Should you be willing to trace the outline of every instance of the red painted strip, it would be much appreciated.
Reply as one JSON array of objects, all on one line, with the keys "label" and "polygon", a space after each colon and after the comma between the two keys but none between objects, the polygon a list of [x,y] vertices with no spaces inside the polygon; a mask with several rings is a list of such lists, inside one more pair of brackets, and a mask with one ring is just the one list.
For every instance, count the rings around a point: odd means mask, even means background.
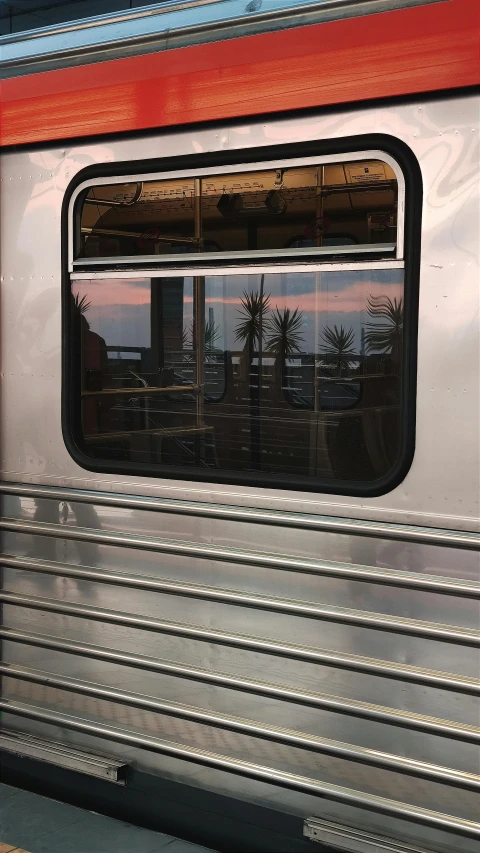
[{"label": "red painted strip", "polygon": [[476,85],[480,83],[480,0],[450,0],[442,3],[272,33],[5,80],[0,83],[0,145],[5,145],[167,126],[342,103]]}]

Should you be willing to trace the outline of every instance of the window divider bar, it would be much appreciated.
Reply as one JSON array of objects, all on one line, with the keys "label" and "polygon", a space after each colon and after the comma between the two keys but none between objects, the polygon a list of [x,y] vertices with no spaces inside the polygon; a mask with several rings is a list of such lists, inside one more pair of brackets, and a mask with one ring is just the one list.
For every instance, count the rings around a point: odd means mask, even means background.
[{"label": "window divider bar", "polygon": [[70,277],[72,281],[76,281],[96,279],[129,279],[148,278],[152,276],[169,278],[174,277],[188,278],[233,275],[272,274],[291,273],[359,271],[371,270],[372,271],[395,269],[403,269],[405,265],[403,260],[392,259],[379,261],[366,261],[305,264],[257,265],[220,267],[195,267],[184,269],[166,267],[156,268],[140,267],[128,270],[104,270],[78,271],[74,270]]},{"label": "window divider bar", "polygon": [[[276,258],[294,261],[303,258],[311,258],[322,257],[331,258],[346,257],[360,255],[365,256],[394,254],[396,248],[396,243],[358,244],[346,246],[326,246],[290,249],[272,249],[266,252],[259,251],[207,252],[208,263],[220,261],[233,264],[246,261],[261,262],[275,261]],[[82,267],[112,266],[122,264],[136,265],[141,264],[154,264],[160,268],[164,265],[170,266],[181,263],[181,270],[187,269],[195,263],[196,258],[191,254],[187,260],[184,254],[176,254],[165,255],[163,260],[157,253],[152,255],[84,258],[73,261],[70,272]],[[115,235],[120,232],[106,229],[105,233]],[[194,243],[198,238],[189,239],[182,242]],[[136,232],[127,232],[132,236],[142,236]]]}]

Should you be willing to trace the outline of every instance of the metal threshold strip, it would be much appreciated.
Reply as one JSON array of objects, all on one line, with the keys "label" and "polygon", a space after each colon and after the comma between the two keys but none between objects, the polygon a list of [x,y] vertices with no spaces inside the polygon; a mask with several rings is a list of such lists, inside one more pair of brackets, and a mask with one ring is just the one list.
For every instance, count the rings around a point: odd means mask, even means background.
[{"label": "metal threshold strip", "polygon": [[303,834],[312,841],[333,846],[339,845],[342,853],[433,853],[432,849],[428,850],[395,839],[380,836],[351,827],[312,817],[304,820]]},{"label": "metal threshold strip", "polygon": [[115,758],[96,755],[80,750],[72,748],[68,745],[32,735],[28,733],[3,729],[0,732],[0,750],[49,763],[121,785],[126,785],[126,774],[127,764]]},{"label": "metal threshold strip", "polygon": [[472,791],[480,791],[480,775],[432,764],[428,762],[405,757],[330,739],[311,735],[304,732],[260,723],[256,721],[219,713],[196,707],[118,689],[56,674],[10,664],[0,664],[0,673],[7,677],[41,685],[45,687],[74,693],[194,722],[316,753],[333,756],[340,759],[432,781]]},{"label": "metal threshold strip", "polygon": [[288,789],[372,811],[437,829],[480,840],[480,824],[464,819],[339,786],[272,768],[221,755],[191,746],[186,746],[129,730],[124,730],[86,719],[80,719],[44,708],[2,699],[0,703],[0,709],[6,713],[60,727],[123,744],[130,747],[143,749],[245,777]]},{"label": "metal threshold strip", "polygon": [[307,529],[340,534],[372,537],[392,540],[445,546],[480,551],[480,532],[473,532],[380,521],[369,521],[357,519],[236,506],[158,497],[150,497],[89,490],[8,482],[1,482],[0,493],[81,503],[91,503],[98,505],[187,515],[195,517],[220,518],[233,521],[269,524],[295,529]]}]

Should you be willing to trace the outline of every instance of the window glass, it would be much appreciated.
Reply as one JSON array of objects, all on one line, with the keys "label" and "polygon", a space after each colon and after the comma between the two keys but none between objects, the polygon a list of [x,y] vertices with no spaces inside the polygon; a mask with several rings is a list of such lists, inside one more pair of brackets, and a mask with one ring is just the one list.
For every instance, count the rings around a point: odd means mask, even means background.
[{"label": "window glass", "polygon": [[375,252],[387,258],[395,253],[397,226],[397,182],[394,171],[388,164],[377,160],[347,161],[325,165],[310,165],[216,174],[195,179],[188,177],[95,186],[84,194],[74,255],[78,263],[97,258],[130,258],[136,256],[153,256],[160,262],[191,263],[194,255],[204,253],[228,253],[246,257],[256,253],[306,255],[328,247],[332,254],[349,252],[352,256]]},{"label": "window glass", "polygon": [[124,11],[150,4],[153,0],[100,0],[52,0],[0,0],[0,35],[5,35],[47,27],[95,16]]},{"label": "window glass", "polygon": [[370,270],[366,268],[331,270],[327,270],[243,273],[234,271],[203,277],[95,277],[72,280],[72,327],[80,400],[81,441],[83,452],[93,459],[144,464],[146,473],[152,466],[182,467],[187,478],[202,472],[263,476],[284,485],[322,480],[370,481],[386,476],[399,458],[401,435],[403,324],[403,269]]}]

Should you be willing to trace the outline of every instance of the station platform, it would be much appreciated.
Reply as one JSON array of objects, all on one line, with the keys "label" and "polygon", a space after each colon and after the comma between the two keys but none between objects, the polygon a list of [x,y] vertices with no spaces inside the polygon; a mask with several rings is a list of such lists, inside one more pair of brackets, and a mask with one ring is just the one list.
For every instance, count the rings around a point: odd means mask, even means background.
[{"label": "station platform", "polygon": [[4,784],[0,782],[0,853],[216,853],[211,850],[174,837],[130,824]]}]

